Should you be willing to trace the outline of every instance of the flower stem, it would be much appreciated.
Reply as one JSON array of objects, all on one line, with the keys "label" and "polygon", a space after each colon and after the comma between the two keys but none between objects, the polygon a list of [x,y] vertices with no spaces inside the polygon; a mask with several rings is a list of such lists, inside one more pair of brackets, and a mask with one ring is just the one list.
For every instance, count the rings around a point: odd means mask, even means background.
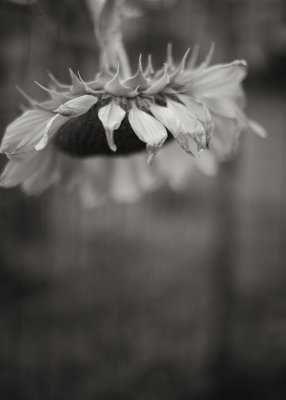
[{"label": "flower stem", "polygon": [[123,10],[125,0],[86,0],[88,7],[91,12],[91,16],[93,21],[95,36],[99,45],[101,54],[100,58],[101,68],[110,69],[116,69],[119,61],[120,64],[122,77],[127,78],[131,75],[131,71],[127,54],[124,47],[122,30]]}]

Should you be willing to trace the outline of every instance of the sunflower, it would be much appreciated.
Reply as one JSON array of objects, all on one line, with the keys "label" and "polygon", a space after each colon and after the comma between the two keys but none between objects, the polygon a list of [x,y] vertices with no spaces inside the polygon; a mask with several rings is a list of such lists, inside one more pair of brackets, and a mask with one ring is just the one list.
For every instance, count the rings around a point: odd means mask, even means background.
[{"label": "sunflower", "polygon": [[[48,88],[38,84],[50,97],[42,103],[32,99],[23,92],[28,104],[23,113],[7,127],[0,149],[10,159],[1,175],[0,186],[9,187],[20,185],[27,194],[38,194],[56,183],[71,189],[77,188],[87,203],[91,203],[97,198],[109,193],[116,198],[128,200],[138,197],[141,192],[157,186],[158,182],[167,181],[172,184],[186,174],[188,167],[180,168],[180,159],[186,160],[186,155],[178,156],[178,150],[191,156],[190,168],[193,163],[210,173],[215,170],[217,161],[225,158],[232,152],[242,131],[251,130],[265,137],[265,131],[258,124],[248,119],[243,111],[245,104],[241,82],[246,77],[247,66],[245,61],[240,60],[229,63],[209,66],[213,47],[203,62],[197,65],[197,48],[186,52],[179,63],[174,63],[170,45],[162,69],[155,70],[150,55],[144,68],[141,55],[135,74],[123,79],[120,62],[115,70],[104,69],[97,74],[95,79],[87,82],[70,70],[71,85],[61,84],[53,75],[49,74],[51,82]],[[146,149],[148,165],[153,164],[151,172],[142,160],[142,153]],[[198,156],[204,149],[207,154],[203,163]],[[171,142],[176,143],[177,149],[173,151],[174,146]],[[173,154],[176,164],[172,163]]]}]

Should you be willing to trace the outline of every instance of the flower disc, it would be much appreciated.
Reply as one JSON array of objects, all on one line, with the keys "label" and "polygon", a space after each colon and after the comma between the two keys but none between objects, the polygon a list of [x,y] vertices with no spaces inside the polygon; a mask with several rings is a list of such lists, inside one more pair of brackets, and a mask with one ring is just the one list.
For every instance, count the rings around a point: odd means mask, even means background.
[{"label": "flower disc", "polygon": [[85,157],[97,155],[106,155],[117,156],[137,152],[145,149],[146,144],[139,139],[134,133],[128,121],[127,117],[124,118],[119,128],[114,133],[114,140],[117,147],[117,151],[113,152],[108,145],[104,128],[98,117],[99,106],[95,105],[86,113],[78,117],[68,120],[58,131],[54,139],[54,144],[63,152],[76,157]]}]

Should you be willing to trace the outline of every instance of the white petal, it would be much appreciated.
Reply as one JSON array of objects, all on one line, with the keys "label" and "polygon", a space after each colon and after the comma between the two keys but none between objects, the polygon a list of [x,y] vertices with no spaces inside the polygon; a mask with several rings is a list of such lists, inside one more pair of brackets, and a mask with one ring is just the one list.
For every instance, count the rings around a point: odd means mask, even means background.
[{"label": "white petal", "polygon": [[232,101],[230,101],[226,98],[212,98],[204,97],[204,100],[207,106],[211,112],[216,114],[227,118],[236,119],[236,115],[234,107],[233,109]]},{"label": "white petal", "polygon": [[150,106],[150,110],[156,119],[162,124],[175,136],[177,136],[181,131],[182,130],[180,122],[176,115],[172,112],[169,108],[156,105],[157,104],[153,104]]},{"label": "white petal", "polygon": [[187,107],[200,121],[203,125],[205,130],[206,136],[206,145],[208,145],[214,129],[214,124],[212,120],[211,115],[206,104],[205,100],[204,98],[204,102],[198,100],[190,96],[182,95],[178,95],[178,97]]},{"label": "white petal", "polygon": [[64,103],[60,107],[55,110],[55,112],[62,115],[62,116],[69,117],[77,117],[87,112],[92,106],[96,104],[98,100],[95,96],[89,95],[82,95],[84,96],[77,97]]},{"label": "white petal", "polygon": [[219,95],[230,87],[237,85],[245,78],[246,74],[246,68],[247,64],[243,61],[234,61],[233,63],[227,64],[216,65],[205,69],[193,72],[190,75],[190,85],[192,94],[200,96],[206,95],[211,95],[215,94]]},{"label": "white petal", "polygon": [[190,154],[194,154],[193,145],[192,141],[188,139],[193,139],[194,142],[197,143],[198,149],[199,151],[207,146],[207,139],[205,130],[202,124],[195,115],[188,109],[183,105],[173,100],[167,99],[167,105],[180,121],[184,131],[180,133],[178,137],[175,136],[175,138],[179,143],[185,151],[189,152]]},{"label": "white petal", "polygon": [[154,83],[150,83],[150,87],[146,89],[143,93],[147,95],[151,95],[156,94],[162,92],[165,88],[170,82],[170,79],[168,71],[168,67],[166,64],[164,67],[164,72],[161,78],[158,81],[157,79],[152,82]]},{"label": "white petal", "polygon": [[164,143],[167,137],[167,132],[165,127],[158,121],[153,117],[146,113],[147,112],[142,111],[135,106],[133,106],[128,115],[129,121],[131,126],[133,130],[140,140],[147,144],[147,150],[149,154],[154,155]]},{"label": "white petal", "polygon": [[42,135],[42,136],[35,146],[35,150],[40,151],[45,148],[49,141],[51,139],[61,126],[65,124],[69,118],[63,116],[59,114],[58,114],[49,120]]},{"label": "white petal", "polygon": [[111,150],[116,151],[116,146],[114,142],[113,131],[119,128],[121,123],[124,118],[126,114],[126,112],[118,105],[113,102],[112,102],[107,105],[99,109],[98,114],[98,116],[102,123],[106,131],[106,135],[108,143],[109,146]]},{"label": "white petal", "polygon": [[52,114],[48,112],[40,110],[29,110],[10,124],[7,128],[0,149],[1,153],[13,153],[16,149],[19,143],[27,144],[32,143],[30,146],[31,150],[33,147],[33,142],[41,137],[43,131]]}]

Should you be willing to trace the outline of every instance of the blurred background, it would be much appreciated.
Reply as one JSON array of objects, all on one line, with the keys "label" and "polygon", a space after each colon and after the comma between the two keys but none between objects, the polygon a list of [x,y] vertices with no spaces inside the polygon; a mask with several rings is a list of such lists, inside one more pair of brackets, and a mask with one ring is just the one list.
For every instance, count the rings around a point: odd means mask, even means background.
[{"label": "blurred background", "polygon": [[[38,197],[25,197],[18,188],[0,191],[0,277],[0,398],[4,400],[95,400],[181,400],[242,399],[281,400],[286,398],[286,177],[285,140],[286,117],[286,6],[284,0],[140,0],[139,4],[145,14],[140,19],[129,19],[124,28],[126,45],[134,65],[140,53],[153,53],[156,66],[164,60],[167,41],[173,42],[175,56],[180,57],[187,47],[200,43],[202,58],[213,41],[216,45],[214,62],[228,62],[240,57],[249,62],[249,76],[245,83],[248,99],[248,114],[265,126],[270,136],[266,141],[250,134],[244,135],[237,159],[223,164],[220,173],[213,179],[195,171],[184,191],[175,194],[164,188],[145,196],[137,204],[125,205],[108,202],[99,209],[83,210],[76,200],[54,188]],[[24,0],[1,0],[0,5],[0,77],[1,87],[0,124],[2,135],[7,124],[19,114],[20,95],[15,88],[16,83],[32,96],[41,98],[42,92],[32,81],[47,82],[47,70],[68,83],[68,67],[81,71],[82,78],[92,78],[98,65],[98,48],[93,36],[92,21],[83,0],[40,0],[27,7]],[[1,168],[6,164],[5,156],[0,157]]]}]

